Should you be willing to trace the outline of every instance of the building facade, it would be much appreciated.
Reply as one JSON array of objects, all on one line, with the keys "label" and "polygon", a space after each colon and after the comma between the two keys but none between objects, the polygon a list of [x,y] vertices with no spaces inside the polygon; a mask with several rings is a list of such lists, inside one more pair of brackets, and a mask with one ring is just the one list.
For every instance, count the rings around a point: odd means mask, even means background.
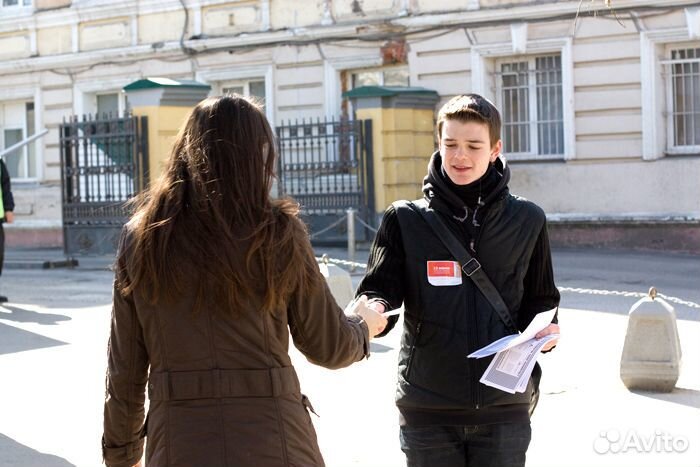
[{"label": "building facade", "polygon": [[[700,215],[700,8],[695,0],[613,0],[613,12],[601,1],[460,0],[121,0],[0,0],[0,150],[46,128],[48,135],[5,158],[13,179],[17,223],[8,229],[8,242],[30,244],[61,244],[61,218],[59,124],[70,114],[118,113],[130,108],[122,88],[135,80],[153,76],[201,81],[212,86],[212,93],[236,92],[262,97],[270,121],[279,124],[290,119],[349,116],[354,112],[341,93],[361,85],[414,86],[438,91],[441,103],[458,93],[478,92],[492,99],[503,113],[504,152],[513,169],[512,191],[538,202],[548,213],[553,223],[581,228],[583,242],[586,228],[624,224],[666,230],[673,226],[681,228],[678,250],[697,240]],[[597,229],[601,244],[614,240],[615,232]]]}]

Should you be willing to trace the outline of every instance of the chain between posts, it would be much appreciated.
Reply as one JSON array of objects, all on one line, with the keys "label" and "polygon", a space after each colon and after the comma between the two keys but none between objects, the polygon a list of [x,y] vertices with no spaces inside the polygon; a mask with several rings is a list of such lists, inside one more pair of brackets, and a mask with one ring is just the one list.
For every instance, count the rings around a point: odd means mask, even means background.
[{"label": "chain between posts", "polygon": [[367,223],[359,217],[354,209],[351,208],[346,211],[346,216],[339,219],[330,225],[317,232],[310,233],[310,238],[312,239],[322,234],[327,232],[341,224],[345,222],[349,221],[349,216],[353,217],[354,221],[356,221],[364,227],[376,234],[378,230]]},{"label": "chain between posts", "polygon": [[[648,297],[649,293],[622,291],[594,289],[580,288],[564,287],[558,287],[560,292],[567,292],[607,296],[618,296],[634,298],[641,298]],[[681,298],[670,296],[657,292],[655,296],[670,302],[696,309],[700,309],[700,304],[694,302],[681,299]]]},{"label": "chain between posts", "polygon": [[[606,290],[585,288],[563,287],[558,287],[559,292],[564,292],[605,296],[617,296],[635,298],[641,298],[649,296],[648,292],[637,292],[610,290]],[[695,309],[700,309],[700,304],[676,297],[666,295],[658,292],[656,296],[669,302]],[[325,261],[329,263],[348,267],[353,271],[356,269],[366,269],[368,264],[351,261],[326,257]],[[319,262],[324,261],[320,256],[315,259]]]}]

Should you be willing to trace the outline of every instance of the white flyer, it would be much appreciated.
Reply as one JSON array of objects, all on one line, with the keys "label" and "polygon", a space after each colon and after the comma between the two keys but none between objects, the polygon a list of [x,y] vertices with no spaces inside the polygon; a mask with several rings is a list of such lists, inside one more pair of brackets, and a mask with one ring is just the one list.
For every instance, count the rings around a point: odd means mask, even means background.
[{"label": "white flyer", "polygon": [[539,339],[532,339],[503,351],[497,353],[482,376],[480,382],[486,385],[511,393],[520,392],[524,392],[533,369],[538,355],[544,345],[548,342],[559,337],[559,334],[551,334]]},{"label": "white flyer", "polygon": [[482,358],[508,349],[534,338],[537,333],[548,326],[552,321],[557,310],[556,308],[543,312],[537,314],[525,330],[520,334],[513,334],[502,338],[468,355],[471,358]]},{"label": "white flyer", "polygon": [[522,333],[506,336],[468,355],[469,358],[482,358],[496,354],[479,381],[484,384],[511,393],[524,392],[537,359],[538,354],[546,343],[559,337],[559,334],[550,334],[539,339],[534,338],[536,334],[547,327],[552,321],[557,310],[556,308],[545,312],[538,313]]}]

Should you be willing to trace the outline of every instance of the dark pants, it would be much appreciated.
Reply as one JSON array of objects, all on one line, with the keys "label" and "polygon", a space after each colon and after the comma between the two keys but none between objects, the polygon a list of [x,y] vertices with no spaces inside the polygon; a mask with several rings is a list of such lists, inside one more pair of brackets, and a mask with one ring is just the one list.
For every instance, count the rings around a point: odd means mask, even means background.
[{"label": "dark pants", "polygon": [[525,465],[526,454],[531,438],[531,427],[529,422],[525,423],[510,423],[483,425],[453,426],[400,426],[401,447],[407,458],[407,467],[521,467]]},{"label": "dark pants", "polygon": [[1,276],[4,262],[4,249],[5,237],[4,230],[2,222],[0,222],[0,274]]}]

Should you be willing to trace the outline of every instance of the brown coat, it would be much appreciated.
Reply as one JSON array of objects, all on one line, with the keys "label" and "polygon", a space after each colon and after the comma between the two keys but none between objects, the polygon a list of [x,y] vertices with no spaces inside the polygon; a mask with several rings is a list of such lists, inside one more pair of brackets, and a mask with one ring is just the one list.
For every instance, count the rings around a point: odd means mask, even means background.
[{"label": "brown coat", "polygon": [[[346,318],[322,279],[320,286],[306,295],[293,297],[287,309],[271,313],[260,312],[261,297],[241,310],[216,309],[215,305],[193,313],[194,293],[172,306],[149,306],[137,292],[124,298],[115,287],[108,358],[107,391],[104,413],[103,455],[108,467],[130,467],[141,458],[145,436],[147,467],[220,467],[231,466],[280,467],[284,466],[307,467],[324,465],[308,410],[311,406],[300,391],[299,383],[288,353],[290,331],[295,345],[311,362],[329,368],[345,367],[367,355],[369,338],[366,324],[358,319]],[[128,253],[119,256],[118,271],[129,264]],[[147,384],[150,404],[144,424],[144,399]],[[121,245],[129,245],[128,234]]]}]

